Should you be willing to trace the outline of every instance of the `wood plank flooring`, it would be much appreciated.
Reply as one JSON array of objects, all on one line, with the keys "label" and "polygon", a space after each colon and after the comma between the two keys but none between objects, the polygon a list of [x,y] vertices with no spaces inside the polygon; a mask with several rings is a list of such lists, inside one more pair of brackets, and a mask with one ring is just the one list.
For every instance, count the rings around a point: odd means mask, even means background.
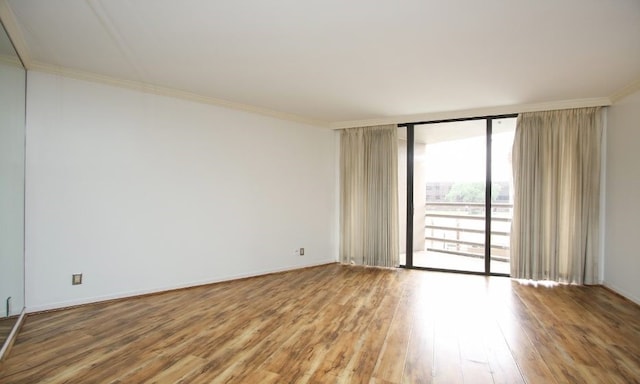
[{"label": "wood plank flooring", "polygon": [[2,346],[11,332],[18,318],[17,316],[14,316],[10,317],[5,317],[0,319],[0,347]]},{"label": "wood plank flooring", "polygon": [[507,278],[472,276],[420,271],[367,268],[334,264],[317,267],[29,316],[8,358],[0,366],[0,383],[402,383],[640,383],[640,307],[600,287],[559,286],[554,288],[525,286]]}]

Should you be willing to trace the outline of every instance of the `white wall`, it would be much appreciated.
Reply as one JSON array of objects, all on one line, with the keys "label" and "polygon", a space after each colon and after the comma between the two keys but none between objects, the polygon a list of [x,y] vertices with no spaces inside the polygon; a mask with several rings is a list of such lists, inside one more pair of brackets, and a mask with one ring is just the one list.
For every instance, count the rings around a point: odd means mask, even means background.
[{"label": "white wall", "polygon": [[640,241],[638,237],[640,224],[640,92],[636,92],[610,107],[607,116],[606,181],[606,207],[604,284],[614,290],[640,304]]},{"label": "white wall", "polygon": [[[28,77],[27,132],[26,249],[26,303],[28,311],[40,310],[324,263],[337,261],[336,135],[333,131],[224,108],[30,71]],[[83,285],[71,286],[71,274],[84,273]],[[305,256],[295,256],[294,249],[305,246]]]}]

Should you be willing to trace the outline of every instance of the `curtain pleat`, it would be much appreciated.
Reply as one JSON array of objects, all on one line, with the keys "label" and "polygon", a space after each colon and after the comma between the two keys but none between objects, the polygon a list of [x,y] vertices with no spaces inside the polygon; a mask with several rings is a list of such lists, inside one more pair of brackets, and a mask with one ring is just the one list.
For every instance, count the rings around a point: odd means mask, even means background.
[{"label": "curtain pleat", "polygon": [[341,225],[340,258],[343,263],[351,263],[375,266],[394,267],[399,264],[398,238],[397,177],[397,127],[393,125],[347,129],[342,131],[340,156],[341,202]]},{"label": "curtain pleat", "polygon": [[600,191],[600,167],[602,128],[599,107],[567,110],[526,113],[519,115],[513,147],[512,158],[514,178],[514,210],[511,235],[511,277],[523,279],[544,280],[581,284],[595,284],[598,279],[599,213]]}]

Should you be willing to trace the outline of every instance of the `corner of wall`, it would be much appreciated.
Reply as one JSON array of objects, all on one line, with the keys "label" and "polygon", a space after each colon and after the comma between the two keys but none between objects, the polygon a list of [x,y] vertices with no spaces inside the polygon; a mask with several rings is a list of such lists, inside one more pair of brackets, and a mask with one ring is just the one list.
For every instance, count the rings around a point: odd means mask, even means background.
[{"label": "corner of wall", "polygon": [[640,280],[637,275],[640,270],[640,260],[637,256],[637,229],[640,216],[640,202],[637,198],[640,194],[640,169],[637,165],[640,161],[640,153],[637,149],[637,144],[640,140],[640,89],[621,98],[608,108],[606,115],[606,130],[604,174],[605,179],[604,210],[604,224],[603,264],[602,277],[604,286],[635,302],[640,304]]}]

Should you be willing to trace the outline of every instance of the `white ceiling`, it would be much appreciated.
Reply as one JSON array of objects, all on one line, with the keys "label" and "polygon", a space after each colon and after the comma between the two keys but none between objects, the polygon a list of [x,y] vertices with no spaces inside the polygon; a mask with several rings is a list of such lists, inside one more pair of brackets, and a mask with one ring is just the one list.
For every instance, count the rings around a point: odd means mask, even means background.
[{"label": "white ceiling", "polygon": [[390,119],[402,120],[403,116],[506,106],[527,105],[581,99],[607,98],[640,79],[640,0],[271,0],[2,0],[11,8],[17,27],[12,34],[24,43],[22,49],[32,69],[60,68],[150,84],[339,126],[351,121]]}]

